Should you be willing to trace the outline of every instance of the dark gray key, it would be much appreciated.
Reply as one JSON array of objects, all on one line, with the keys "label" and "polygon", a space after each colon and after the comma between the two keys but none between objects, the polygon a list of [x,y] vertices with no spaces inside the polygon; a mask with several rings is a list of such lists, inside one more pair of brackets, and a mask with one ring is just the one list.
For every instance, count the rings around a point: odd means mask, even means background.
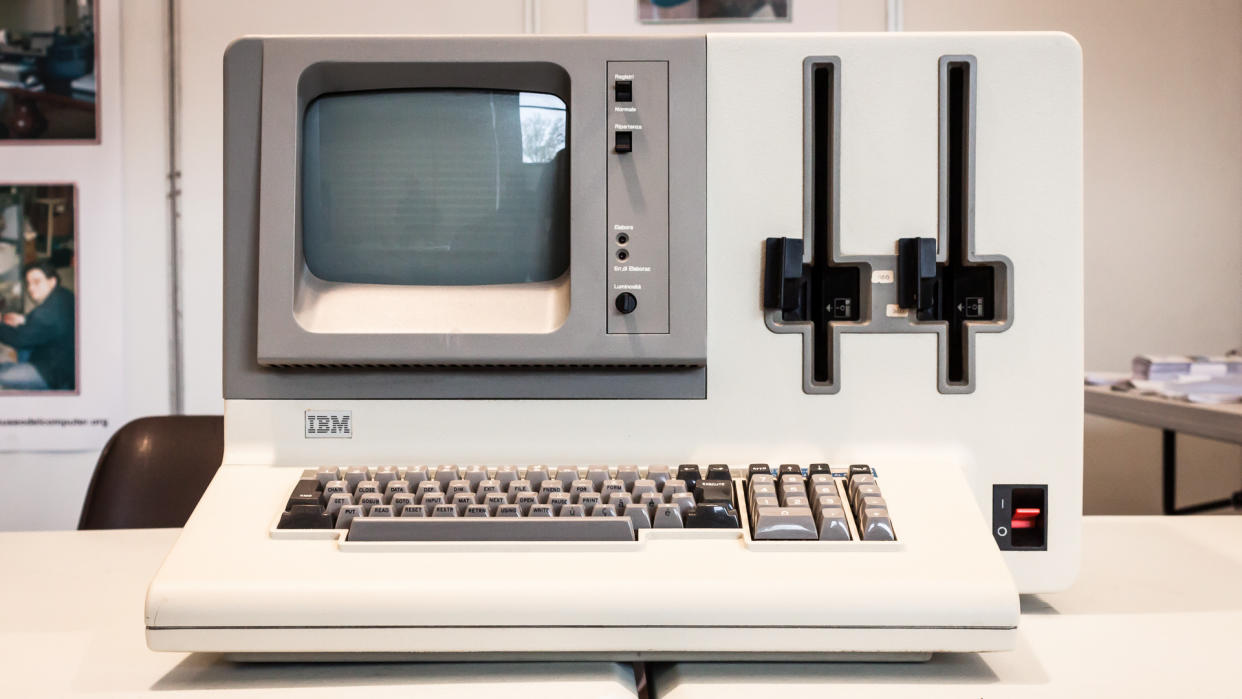
[{"label": "dark gray key", "polygon": [[766,474],[759,474],[750,476],[749,483],[752,487],[760,485],[767,485],[775,487],[777,478],[769,473]]},{"label": "dark gray key", "polygon": [[538,492],[542,482],[549,478],[548,466],[537,465],[528,467],[523,478],[529,482],[533,491]]},{"label": "dark gray key", "polygon": [[808,480],[808,486],[813,489],[819,486],[835,486],[835,479],[830,474],[822,473],[818,473],[811,476]]},{"label": "dark gray key", "polygon": [[704,478],[706,480],[719,480],[732,481],[732,474],[727,464],[709,464],[707,472]]},{"label": "dark gray key", "polygon": [[779,507],[780,505],[779,499],[775,497],[757,497],[752,500],[751,505],[751,512],[755,513],[759,507]]},{"label": "dark gray key", "polygon": [[554,494],[563,492],[563,485],[558,481],[549,479],[544,481],[540,486],[539,495],[539,502],[542,504],[547,504],[548,498]]},{"label": "dark gray key", "polygon": [[505,504],[498,507],[494,516],[499,517],[512,518],[521,516],[520,507],[516,504]]},{"label": "dark gray key", "polygon": [[330,500],[333,495],[342,493],[347,494],[351,494],[346,481],[340,480],[335,480],[327,483],[323,488],[322,500],[325,504]]},{"label": "dark gray key", "polygon": [[353,493],[358,484],[363,481],[369,479],[369,474],[366,467],[356,466],[350,466],[345,471],[343,478],[349,485],[351,494]]},{"label": "dark gray key", "polygon": [[866,485],[878,486],[873,476],[867,475],[865,476],[859,476],[850,480],[848,484],[848,493],[851,498],[855,497],[856,490],[859,486]]},{"label": "dark gray key", "polygon": [[514,465],[503,465],[496,468],[494,479],[501,483],[501,490],[506,491],[508,484],[516,480],[520,480],[520,476],[518,467]]},{"label": "dark gray key", "polygon": [[634,534],[630,519],[623,517],[604,517],[510,518],[501,519],[448,517],[424,519],[411,518],[381,519],[354,519],[346,538],[350,541],[634,541]]},{"label": "dark gray key", "polygon": [[426,517],[426,511],[422,505],[414,504],[408,504],[399,511],[399,516],[404,517]]},{"label": "dark gray key", "polygon": [[510,481],[504,489],[510,503],[516,502],[517,497],[520,493],[527,492],[534,492],[530,482],[523,479]]},{"label": "dark gray key", "polygon": [[277,527],[281,529],[331,529],[333,524],[331,516],[327,514],[321,506],[316,502],[295,504],[290,507],[288,511],[281,513]]},{"label": "dark gray key", "polygon": [[484,504],[487,508],[490,515],[495,516],[495,514],[500,507],[509,503],[506,494],[498,492],[487,493],[484,499]]},{"label": "dark gray key", "polygon": [[578,495],[575,504],[581,505],[588,514],[594,507],[602,502],[601,494],[592,492],[590,493],[582,493]]},{"label": "dark gray key", "polygon": [[412,493],[396,493],[393,497],[389,504],[393,506],[394,512],[399,513],[403,512],[403,507],[407,505],[412,505],[416,504],[415,497]]},{"label": "dark gray key", "polygon": [[484,465],[470,465],[466,467],[464,475],[462,477],[470,482],[472,489],[476,488],[481,481],[488,479],[488,468]]},{"label": "dark gray key", "polygon": [[819,510],[819,524],[820,534],[819,539],[823,541],[836,540],[850,540],[851,538],[846,519],[845,509],[838,507],[824,507]]},{"label": "dark gray key", "polygon": [[474,494],[467,492],[460,492],[452,496],[450,501],[457,511],[458,516],[464,516],[466,509],[472,505],[476,504]]},{"label": "dark gray key", "polygon": [[458,510],[453,504],[441,504],[435,506],[431,513],[431,516],[437,518],[456,518],[458,515]]},{"label": "dark gray key", "polygon": [[671,478],[669,466],[660,464],[661,465],[652,465],[647,468],[646,479],[653,481],[660,487]]},{"label": "dark gray key", "polygon": [[859,509],[867,510],[868,509],[887,509],[887,505],[885,499],[879,496],[870,496],[862,498]]},{"label": "dark gray key", "polygon": [[470,481],[463,479],[455,479],[449,483],[445,490],[446,495],[451,501],[458,495],[464,493],[473,495],[472,489]]},{"label": "dark gray key", "polygon": [[489,513],[487,505],[483,504],[470,504],[465,509],[464,516],[469,517],[488,517]]},{"label": "dark gray key", "polygon": [[530,518],[550,518],[554,516],[551,506],[544,504],[535,504],[530,506],[526,516]]},{"label": "dark gray key", "polygon": [[801,486],[786,484],[781,487],[779,497],[783,505],[789,498],[805,498],[806,494],[805,489]]},{"label": "dark gray key", "polygon": [[441,492],[439,483],[435,481],[424,481],[419,484],[415,493],[417,502],[422,503],[426,495],[430,493],[439,493]]},{"label": "dark gray key", "polygon": [[867,497],[877,497],[881,496],[880,489],[875,485],[862,485],[854,487],[851,496],[851,500],[856,510],[859,509],[862,500]]},{"label": "dark gray key", "polygon": [[754,539],[759,540],[814,540],[818,538],[818,533],[811,510],[807,507],[795,508],[785,508],[762,508],[757,512],[754,529]]},{"label": "dark gray key", "polygon": [[596,491],[594,485],[590,480],[584,479],[575,479],[566,490],[571,496],[572,502],[577,502],[577,496],[583,493],[592,493]]},{"label": "dark gray key", "polygon": [[762,484],[751,486],[749,496],[753,499],[759,497],[777,497],[776,487],[772,485]]},{"label": "dark gray key", "polygon": [[522,516],[527,516],[531,507],[538,504],[538,494],[531,492],[522,492],[517,494],[514,500],[514,504],[518,506]]},{"label": "dark gray key", "polygon": [[353,499],[348,493],[338,492],[330,496],[325,507],[325,512],[335,518],[337,514],[342,507],[348,506],[353,504]]},{"label": "dark gray key", "polygon": [[385,504],[381,504],[371,507],[369,512],[367,514],[368,517],[392,517],[394,513],[392,506]]},{"label": "dark gray key", "polygon": [[434,508],[447,502],[445,495],[441,492],[437,491],[433,491],[424,495],[420,503],[429,516],[433,513]]},{"label": "dark gray key", "polygon": [[799,496],[786,497],[782,505],[787,508],[805,508],[810,509],[810,502],[808,498]]},{"label": "dark gray key", "polygon": [[406,481],[400,480],[391,480],[385,485],[384,498],[386,503],[391,503],[394,496],[398,494],[409,494],[409,485]]},{"label": "dark gray key", "polygon": [[549,493],[546,504],[550,506],[554,515],[559,515],[562,507],[571,504],[571,496],[567,493],[559,492]]},{"label": "dark gray key", "polygon": [[605,502],[610,501],[612,495],[616,493],[622,493],[626,492],[626,486],[623,480],[617,479],[609,479],[604,481],[598,489]]},{"label": "dark gray key", "polygon": [[355,497],[356,496],[366,493],[376,493],[378,494],[382,492],[380,485],[377,481],[370,480],[359,481],[354,490]]},{"label": "dark gray key", "polygon": [[355,504],[361,506],[364,514],[369,514],[370,509],[374,506],[383,504],[383,498],[378,492],[372,493],[364,493],[356,497]]}]

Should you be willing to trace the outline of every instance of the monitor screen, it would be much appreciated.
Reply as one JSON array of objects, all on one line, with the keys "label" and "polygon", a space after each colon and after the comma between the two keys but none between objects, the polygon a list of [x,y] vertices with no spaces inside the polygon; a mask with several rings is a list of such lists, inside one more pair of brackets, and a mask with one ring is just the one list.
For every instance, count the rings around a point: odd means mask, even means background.
[{"label": "monitor screen", "polygon": [[531,92],[461,89],[414,89],[325,95],[309,103],[302,123],[301,222],[303,257],[310,272],[328,282],[431,286],[493,285],[552,281],[567,272],[569,263],[569,175],[566,104],[555,95]]}]

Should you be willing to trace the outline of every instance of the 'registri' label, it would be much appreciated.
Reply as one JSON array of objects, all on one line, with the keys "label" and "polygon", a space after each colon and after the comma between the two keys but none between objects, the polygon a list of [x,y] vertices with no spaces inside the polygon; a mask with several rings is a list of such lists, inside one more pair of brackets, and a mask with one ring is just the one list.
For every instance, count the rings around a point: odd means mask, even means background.
[{"label": "'registri' label", "polygon": [[347,439],[353,437],[352,422],[352,411],[346,410],[329,411],[325,410],[306,410],[304,420],[305,438],[340,438]]}]

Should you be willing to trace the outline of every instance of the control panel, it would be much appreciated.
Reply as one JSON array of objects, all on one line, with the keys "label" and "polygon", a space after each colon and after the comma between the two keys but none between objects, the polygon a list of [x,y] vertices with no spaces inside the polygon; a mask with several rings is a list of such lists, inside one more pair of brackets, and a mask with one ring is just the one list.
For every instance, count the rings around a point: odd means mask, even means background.
[{"label": "control panel", "polygon": [[608,333],[669,333],[669,189],[668,63],[664,61],[610,61],[607,65],[608,88],[607,149],[607,293]]}]

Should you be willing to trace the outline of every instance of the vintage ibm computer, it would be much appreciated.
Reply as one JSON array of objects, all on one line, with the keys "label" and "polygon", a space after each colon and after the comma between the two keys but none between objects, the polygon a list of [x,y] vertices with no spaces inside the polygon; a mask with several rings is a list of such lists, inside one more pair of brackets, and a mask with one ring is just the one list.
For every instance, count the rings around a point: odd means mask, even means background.
[{"label": "vintage ibm computer", "polygon": [[259,37],[237,40],[225,54],[224,462],[150,588],[145,613],[152,649],[218,651],[251,658],[919,659],[935,652],[1000,650],[1015,644],[1020,593],[1064,589],[1076,575],[1080,538],[1082,435],[1082,92],[1080,47],[1065,34],[823,34],[648,37]]}]

